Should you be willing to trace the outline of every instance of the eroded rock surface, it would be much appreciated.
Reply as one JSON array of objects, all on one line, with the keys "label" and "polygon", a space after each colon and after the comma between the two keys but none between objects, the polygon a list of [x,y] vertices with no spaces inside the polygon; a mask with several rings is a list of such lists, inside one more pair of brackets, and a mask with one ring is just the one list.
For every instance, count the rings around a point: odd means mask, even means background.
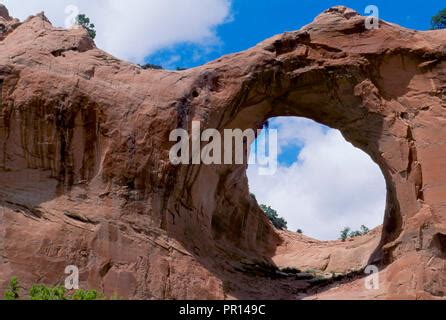
[{"label": "eroded rock surface", "polygon": [[[98,49],[85,31],[54,28],[42,13],[21,22],[12,19],[0,5],[0,22],[4,27],[0,40],[0,285],[3,289],[11,276],[18,276],[25,287],[36,282],[63,283],[65,266],[74,264],[80,268],[81,286],[103,290],[107,295],[141,299],[300,298],[441,298],[445,296],[446,206],[446,31],[418,32],[382,21],[378,30],[366,30],[363,16],[345,7],[330,8],[301,30],[276,36],[244,52],[226,56],[204,66],[181,72],[146,70],[119,60]],[[381,168],[387,182],[388,196],[383,231],[350,243],[310,244],[299,236],[274,230],[249,194],[245,166],[174,166],[169,161],[169,133],[176,128],[190,129],[192,120],[201,121],[203,128],[261,128],[267,119],[274,116],[303,116],[340,130],[349,141],[369,154]],[[366,290],[361,275],[315,288],[314,282],[276,272],[273,264],[297,266],[303,261],[298,257],[309,257],[306,266],[341,272],[359,270],[372,262],[381,268],[379,290]],[[365,248],[349,254],[343,259],[342,250]]]}]

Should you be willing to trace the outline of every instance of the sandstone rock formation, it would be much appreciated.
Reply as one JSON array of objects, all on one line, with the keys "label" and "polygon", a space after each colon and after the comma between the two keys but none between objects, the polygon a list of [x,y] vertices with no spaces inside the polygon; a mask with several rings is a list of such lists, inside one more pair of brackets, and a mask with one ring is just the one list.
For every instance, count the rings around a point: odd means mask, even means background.
[{"label": "sandstone rock formation", "polygon": [[[105,294],[137,299],[306,298],[440,298],[445,296],[446,212],[446,31],[416,32],[382,21],[378,30],[366,30],[363,16],[345,7],[330,8],[301,30],[276,36],[244,52],[225,56],[204,66],[180,72],[149,70],[121,61],[98,49],[83,29],[66,30],[53,27],[42,13],[21,22],[12,19],[4,7],[0,7],[0,24],[4,26],[0,43],[0,289],[15,274],[26,287],[35,282],[62,283],[66,265],[78,265],[82,287],[104,290]],[[246,165],[208,166],[203,165],[175,166],[169,163],[169,132],[176,128],[189,128],[193,120],[202,121],[202,128],[261,128],[267,119],[274,116],[303,116],[340,130],[347,140],[370,155],[381,168],[387,182],[388,196],[383,229],[365,238],[346,243],[322,243],[289,233],[279,233],[269,223],[248,191]],[[380,290],[365,290],[362,274],[315,289],[311,282],[275,272],[273,265],[322,268],[326,273],[359,270],[372,262],[380,267]]]}]

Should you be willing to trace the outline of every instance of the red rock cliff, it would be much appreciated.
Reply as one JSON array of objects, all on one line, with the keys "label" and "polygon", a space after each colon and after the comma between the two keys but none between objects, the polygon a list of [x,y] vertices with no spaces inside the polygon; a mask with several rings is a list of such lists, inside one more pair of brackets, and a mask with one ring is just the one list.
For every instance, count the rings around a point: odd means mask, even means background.
[{"label": "red rock cliff", "polygon": [[[107,294],[140,299],[294,298],[312,295],[305,281],[265,275],[265,268],[287,256],[307,256],[314,247],[309,240],[275,231],[263,215],[254,199],[249,196],[245,166],[173,166],[169,161],[169,132],[177,127],[189,129],[193,120],[201,121],[204,128],[259,128],[272,116],[303,116],[340,130],[349,141],[370,155],[381,168],[387,182],[388,195],[383,232],[374,232],[373,239],[350,245],[337,243],[323,244],[332,260],[321,266],[327,270],[361,268],[370,263],[381,266],[380,291],[366,291],[361,277],[320,289],[316,297],[385,298],[432,298],[445,296],[446,207],[446,31],[416,32],[383,21],[377,30],[366,30],[363,16],[343,7],[330,8],[301,30],[276,36],[244,52],[226,56],[204,66],[181,72],[146,70],[119,60],[98,49],[84,30],[66,30],[54,28],[42,13],[21,22],[11,19],[5,8],[0,6],[0,24],[4,26],[0,41],[0,283],[3,288],[11,276],[18,276],[26,287],[38,281],[52,284],[63,281],[65,266],[74,265],[80,267],[82,286],[104,290]],[[354,259],[340,259],[351,247],[360,248]]]}]

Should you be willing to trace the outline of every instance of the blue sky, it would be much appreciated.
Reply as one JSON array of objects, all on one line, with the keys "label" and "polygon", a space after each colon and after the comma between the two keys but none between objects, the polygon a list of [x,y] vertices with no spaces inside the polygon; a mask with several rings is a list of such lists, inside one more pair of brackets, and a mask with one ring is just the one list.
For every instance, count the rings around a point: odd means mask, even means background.
[{"label": "blue sky", "polygon": [[201,46],[189,44],[179,44],[162,50],[146,58],[147,62],[162,64],[168,68],[197,66],[213,60],[224,54],[232,53],[244,50],[271,36],[288,31],[296,30],[309,23],[321,12],[334,5],[344,5],[352,8],[363,14],[366,6],[373,4],[379,7],[381,19],[393,22],[412,29],[423,30],[429,29],[431,17],[446,6],[442,1],[434,0],[415,1],[387,0],[288,0],[233,0],[231,10],[231,18],[225,23],[217,27],[216,32],[221,42],[206,49]]}]

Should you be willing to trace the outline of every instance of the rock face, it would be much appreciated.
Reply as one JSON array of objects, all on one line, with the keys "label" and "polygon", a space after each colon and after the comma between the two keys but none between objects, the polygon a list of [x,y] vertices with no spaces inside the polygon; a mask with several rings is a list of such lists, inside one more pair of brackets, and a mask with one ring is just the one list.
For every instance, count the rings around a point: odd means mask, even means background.
[{"label": "rock face", "polygon": [[12,18],[10,17],[8,9],[3,5],[0,5],[0,18],[1,18],[7,21],[12,20]]},{"label": "rock face", "polygon": [[[442,298],[446,291],[446,85],[446,31],[417,32],[384,22],[375,30],[366,30],[363,16],[345,7],[330,8],[301,30],[277,36],[241,53],[226,56],[204,66],[181,72],[146,70],[118,60],[97,48],[84,30],[55,29],[42,13],[21,23],[11,18],[4,7],[0,7],[0,22],[4,27],[0,40],[0,285],[3,289],[11,276],[18,276],[25,287],[37,282],[50,284],[63,283],[65,266],[79,266],[81,286],[103,290],[106,294],[138,299],[309,298]],[[289,233],[279,233],[270,225],[249,193],[245,165],[208,166],[204,165],[174,166],[169,161],[169,133],[176,128],[190,129],[192,121],[201,121],[203,128],[261,128],[267,119],[275,116],[296,116],[307,117],[341,131],[347,140],[370,155],[381,168],[387,182],[388,196],[383,229],[366,238],[347,243],[322,243]],[[372,263],[380,267],[380,290],[366,290],[361,276],[313,291],[306,281],[291,277],[273,276],[264,270],[276,264],[281,267],[298,266],[321,268],[328,272],[342,272],[362,268]]]}]

